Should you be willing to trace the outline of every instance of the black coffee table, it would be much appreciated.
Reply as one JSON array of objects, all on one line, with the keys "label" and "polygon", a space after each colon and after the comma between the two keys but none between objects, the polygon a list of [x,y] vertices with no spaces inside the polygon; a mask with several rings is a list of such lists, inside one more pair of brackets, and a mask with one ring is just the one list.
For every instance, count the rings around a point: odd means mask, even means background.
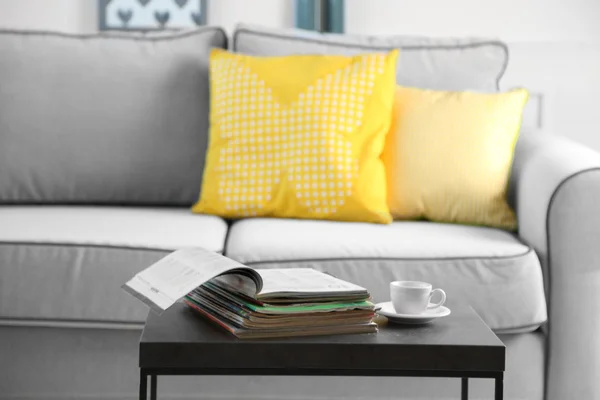
[{"label": "black coffee table", "polygon": [[455,377],[462,379],[461,399],[468,399],[468,378],[495,378],[495,400],[503,399],[503,378],[505,366],[505,346],[470,307],[452,307],[452,314],[429,325],[419,326],[383,325],[377,334],[348,335],[282,339],[239,340],[179,302],[160,316],[150,312],[141,338],[139,352],[140,380],[140,400],[147,399],[147,381],[150,376],[150,395],[152,400],[156,399],[157,379],[158,375],[249,375],[342,376]]}]

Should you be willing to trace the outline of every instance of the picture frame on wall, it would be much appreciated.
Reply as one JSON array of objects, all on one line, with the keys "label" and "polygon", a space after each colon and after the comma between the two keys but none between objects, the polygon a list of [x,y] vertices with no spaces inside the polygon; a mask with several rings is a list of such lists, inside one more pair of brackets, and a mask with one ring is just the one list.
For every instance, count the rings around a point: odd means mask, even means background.
[{"label": "picture frame on wall", "polygon": [[205,25],[207,20],[207,0],[98,0],[99,30],[144,31],[173,30],[190,28]]}]

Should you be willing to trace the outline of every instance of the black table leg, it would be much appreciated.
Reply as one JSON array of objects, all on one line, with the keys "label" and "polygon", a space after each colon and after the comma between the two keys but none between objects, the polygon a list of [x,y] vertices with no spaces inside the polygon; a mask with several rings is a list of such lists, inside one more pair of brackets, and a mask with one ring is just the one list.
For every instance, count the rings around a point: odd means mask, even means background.
[{"label": "black table leg", "polygon": [[140,368],[140,373],[139,394],[139,400],[147,400],[147,376],[144,370]]},{"label": "black table leg", "polygon": [[468,400],[469,396],[468,391],[469,393],[468,383],[469,385],[468,378],[464,377],[462,378],[461,379],[461,400]]},{"label": "black table leg", "polygon": [[151,397],[151,400],[157,400],[157,375],[151,375],[151,389],[150,393]]},{"label": "black table leg", "polygon": [[499,375],[501,376],[496,377],[495,382],[495,400],[503,400],[503,374]]}]

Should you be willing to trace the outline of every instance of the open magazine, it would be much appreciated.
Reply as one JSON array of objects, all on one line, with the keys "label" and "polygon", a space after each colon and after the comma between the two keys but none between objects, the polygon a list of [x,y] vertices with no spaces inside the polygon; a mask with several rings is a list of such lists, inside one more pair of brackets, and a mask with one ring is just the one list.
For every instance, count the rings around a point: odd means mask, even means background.
[{"label": "open magazine", "polygon": [[294,312],[294,306],[300,312],[325,310],[330,311],[331,307],[344,308],[372,308],[371,303],[364,301],[370,297],[368,291],[364,288],[310,268],[280,269],[266,269],[256,270],[216,253],[199,248],[189,248],[175,251],[139,273],[123,285],[123,289],[144,302],[159,314],[204,284],[203,290],[230,294],[257,306],[265,313],[286,313]]},{"label": "open magazine", "polygon": [[241,339],[267,338],[358,333],[372,333],[377,331],[376,324],[372,322],[374,315],[374,306],[366,289],[310,268],[276,269],[252,269],[224,256],[198,248],[176,251],[136,275],[123,286],[125,290],[143,301],[159,314],[182,298],[189,307]]}]

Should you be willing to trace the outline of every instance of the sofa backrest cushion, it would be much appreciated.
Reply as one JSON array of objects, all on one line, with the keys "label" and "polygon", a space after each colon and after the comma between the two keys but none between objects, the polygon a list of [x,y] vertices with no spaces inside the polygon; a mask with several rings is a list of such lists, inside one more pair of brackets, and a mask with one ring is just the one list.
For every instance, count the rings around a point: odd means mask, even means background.
[{"label": "sofa backrest cushion", "polygon": [[19,203],[191,205],[199,196],[208,135],[209,95],[208,59],[211,47],[227,48],[227,37],[220,28],[205,27],[192,31],[155,35],[125,34],[73,35],[47,33],[0,31],[0,203]]},{"label": "sofa backrest cushion", "polygon": [[439,39],[409,36],[392,36],[388,37],[326,34],[296,29],[278,29],[264,28],[251,25],[239,24],[235,32],[232,44],[234,51],[246,54],[270,56],[296,54],[318,53],[350,55],[364,52],[383,51],[399,48],[400,52],[397,69],[397,84],[428,89],[455,91],[467,90],[493,92],[498,91],[498,83],[506,68],[508,61],[508,50],[505,44],[497,40],[470,38],[461,39],[451,38]]}]

